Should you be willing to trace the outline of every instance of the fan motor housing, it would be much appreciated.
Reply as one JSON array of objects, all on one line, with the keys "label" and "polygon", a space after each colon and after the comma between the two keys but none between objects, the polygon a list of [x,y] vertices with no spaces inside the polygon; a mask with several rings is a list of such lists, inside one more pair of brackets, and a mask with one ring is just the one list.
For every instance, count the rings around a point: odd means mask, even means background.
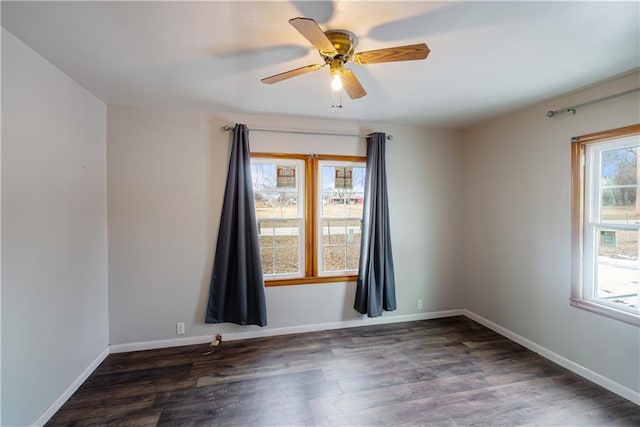
[{"label": "fan motor housing", "polygon": [[357,43],[357,37],[352,33],[345,30],[327,30],[325,34],[334,47],[337,53],[333,52],[326,52],[320,51],[320,55],[325,59],[325,62],[330,62],[332,59],[337,58],[342,59],[343,62],[347,62],[353,54]]}]

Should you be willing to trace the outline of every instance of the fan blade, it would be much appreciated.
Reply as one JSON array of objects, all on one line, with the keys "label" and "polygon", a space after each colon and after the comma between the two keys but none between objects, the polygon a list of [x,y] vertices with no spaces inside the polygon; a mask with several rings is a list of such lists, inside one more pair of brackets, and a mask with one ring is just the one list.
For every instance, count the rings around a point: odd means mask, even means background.
[{"label": "fan blade", "polygon": [[330,55],[337,53],[335,48],[331,42],[316,22],[314,19],[298,17],[289,20],[289,23],[301,33],[304,37],[308,39],[315,48],[322,52]]},{"label": "fan blade", "polygon": [[343,69],[340,74],[343,85],[343,87],[351,99],[358,99],[366,95],[366,92],[361,84],[355,75],[351,70],[347,69]]},{"label": "fan blade", "polygon": [[431,51],[425,43],[420,44],[408,45],[356,53],[353,57],[353,63],[366,64],[401,61],[425,59]]},{"label": "fan blade", "polygon": [[261,82],[265,84],[271,84],[275,83],[294,77],[310,72],[318,70],[324,67],[324,65],[313,64],[284,72],[265,78],[261,79]]}]

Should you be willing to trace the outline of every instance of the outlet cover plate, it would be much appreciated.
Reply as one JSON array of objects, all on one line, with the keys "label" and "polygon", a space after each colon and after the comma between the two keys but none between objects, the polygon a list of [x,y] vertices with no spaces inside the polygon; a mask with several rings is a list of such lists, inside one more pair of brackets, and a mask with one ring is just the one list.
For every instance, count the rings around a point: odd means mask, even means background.
[{"label": "outlet cover plate", "polygon": [[177,322],[176,325],[176,334],[179,335],[184,335],[185,333],[185,323],[183,322]]}]

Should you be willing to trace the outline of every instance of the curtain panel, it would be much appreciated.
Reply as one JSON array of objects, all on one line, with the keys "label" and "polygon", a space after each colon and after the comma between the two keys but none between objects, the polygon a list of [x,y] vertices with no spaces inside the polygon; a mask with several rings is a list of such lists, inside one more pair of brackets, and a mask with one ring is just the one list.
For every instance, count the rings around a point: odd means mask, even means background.
[{"label": "curtain panel", "polygon": [[229,322],[242,325],[252,325],[265,326],[267,322],[264,284],[260,254],[250,164],[250,150],[247,126],[243,124],[235,124],[232,135],[232,144],[227,179],[211,281],[209,297],[206,313],[206,323],[216,323]]},{"label": "curtain panel", "polygon": [[386,137],[384,133],[377,132],[367,136],[367,158],[364,201],[363,223],[359,269],[354,309],[360,313],[373,317],[381,316],[383,310],[392,311],[396,309],[395,282],[388,209],[388,197],[385,159]]}]

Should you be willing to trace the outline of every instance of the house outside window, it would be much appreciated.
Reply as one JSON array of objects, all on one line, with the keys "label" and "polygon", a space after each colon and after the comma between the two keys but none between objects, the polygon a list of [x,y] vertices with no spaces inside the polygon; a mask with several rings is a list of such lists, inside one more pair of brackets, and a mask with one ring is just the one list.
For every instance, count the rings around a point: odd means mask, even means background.
[{"label": "house outside window", "polygon": [[571,305],[632,324],[640,326],[640,277],[638,243],[638,236],[640,228],[640,201],[637,196],[640,185],[640,124],[624,128],[577,137],[572,142],[572,243],[573,257]]}]

